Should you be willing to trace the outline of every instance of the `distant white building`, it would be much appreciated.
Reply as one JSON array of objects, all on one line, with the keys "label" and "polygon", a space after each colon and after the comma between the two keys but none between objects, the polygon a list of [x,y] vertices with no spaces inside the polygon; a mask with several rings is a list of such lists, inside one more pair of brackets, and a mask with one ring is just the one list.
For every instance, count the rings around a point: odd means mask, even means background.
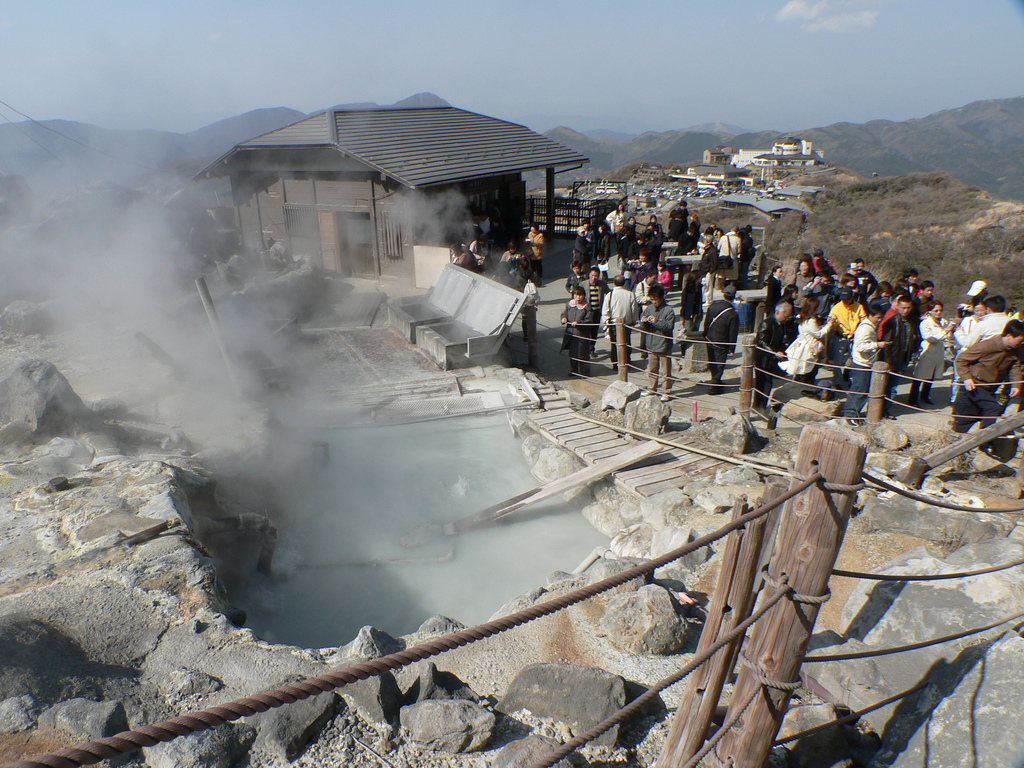
[{"label": "distant white building", "polygon": [[823,164],[824,160],[823,153],[814,150],[812,141],[799,139],[794,137],[786,137],[776,142],[771,149],[739,149],[732,157],[732,164],[741,168],[752,166],[764,168],[806,167]]},{"label": "distant white building", "polygon": [[689,167],[685,173],[675,173],[671,174],[674,179],[694,184],[700,189],[726,190],[752,186],[753,181],[748,172],[733,165],[722,165],[715,163],[713,164],[702,164]]}]

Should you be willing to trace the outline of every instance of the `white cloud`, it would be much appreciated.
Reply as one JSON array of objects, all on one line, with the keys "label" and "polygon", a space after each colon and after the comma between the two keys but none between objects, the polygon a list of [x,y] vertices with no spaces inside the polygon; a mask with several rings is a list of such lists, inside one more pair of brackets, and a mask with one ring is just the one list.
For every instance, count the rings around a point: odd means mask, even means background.
[{"label": "white cloud", "polygon": [[838,33],[873,27],[878,17],[878,11],[871,9],[854,10],[850,7],[855,4],[849,0],[789,0],[775,16],[778,22],[800,22],[803,30],[810,32],[828,31]]}]

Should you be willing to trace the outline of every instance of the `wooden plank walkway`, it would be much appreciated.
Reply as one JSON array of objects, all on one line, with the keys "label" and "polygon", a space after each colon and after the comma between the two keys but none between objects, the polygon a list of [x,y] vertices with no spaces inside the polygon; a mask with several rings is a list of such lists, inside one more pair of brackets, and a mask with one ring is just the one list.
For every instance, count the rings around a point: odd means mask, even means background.
[{"label": "wooden plank walkway", "polygon": [[[565,398],[557,394],[552,387],[544,385],[536,388],[546,410],[529,414],[529,419],[542,435],[571,452],[587,465],[618,455],[636,444],[611,428],[598,425],[579,417]],[[630,495],[641,499],[663,491],[682,487],[695,480],[714,475],[719,468],[733,466],[727,462],[707,457],[678,448],[667,447],[637,467],[613,473],[616,485]],[[690,441],[677,436],[673,441],[684,444]]]}]

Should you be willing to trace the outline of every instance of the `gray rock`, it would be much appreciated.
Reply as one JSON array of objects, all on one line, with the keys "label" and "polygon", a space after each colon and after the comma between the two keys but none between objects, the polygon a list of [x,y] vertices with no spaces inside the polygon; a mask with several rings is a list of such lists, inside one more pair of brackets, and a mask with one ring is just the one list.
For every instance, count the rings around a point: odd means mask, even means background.
[{"label": "gray rock", "polygon": [[762,482],[761,478],[753,468],[742,465],[737,466],[727,467],[720,468],[716,473],[714,480],[717,485],[736,485],[754,487],[759,486]]},{"label": "gray rock", "polygon": [[[692,542],[699,536],[698,532],[690,528],[684,528],[668,527],[655,532],[652,542],[650,556],[657,557]],[[689,571],[697,569],[712,557],[713,551],[710,546],[704,546],[684,555],[675,562],[677,566]]]},{"label": "gray rock", "polygon": [[[514,678],[498,706],[499,711],[509,714],[525,709],[537,716],[548,717],[568,725],[573,733],[577,735],[593,727],[619,710],[626,702],[625,681],[620,677],[597,668],[564,664],[541,664],[528,665]],[[614,746],[618,736],[618,725],[591,743],[600,746]]]},{"label": "gray rock", "polygon": [[518,438],[523,438],[537,434],[535,428],[529,418],[528,414],[523,410],[513,410],[508,412],[509,414],[508,420],[514,436]]},{"label": "gray rock", "polygon": [[[846,768],[849,764],[850,754],[849,745],[840,728],[834,727],[825,729],[804,737],[789,745],[788,764],[792,768]],[[832,704],[801,704],[796,706],[791,706],[784,719],[778,738],[783,739],[835,720],[837,715]]]},{"label": "gray rock", "polygon": [[177,699],[198,695],[207,695],[223,688],[223,682],[207,674],[186,669],[180,669],[171,671],[159,684],[162,690],[172,698]]},{"label": "gray rock", "polygon": [[542,450],[551,446],[552,444],[548,439],[537,433],[530,433],[524,439],[521,447],[528,465],[533,466],[537,461]]},{"label": "gray rock", "polygon": [[873,471],[883,472],[886,475],[891,476],[910,465],[912,457],[908,455],[894,454],[882,452],[873,452],[867,454],[865,461],[866,467]]},{"label": "gray rock", "polygon": [[88,408],[99,420],[110,419],[122,419],[128,416],[129,412],[129,406],[122,400],[114,398],[102,398],[87,403]]},{"label": "gray rock", "polygon": [[39,707],[34,697],[27,695],[11,697],[0,702],[0,734],[16,733],[34,727],[36,724],[39,712]]},{"label": "gray rock", "polygon": [[612,597],[598,626],[614,647],[624,652],[638,654],[666,655],[678,652],[684,647],[690,625],[677,613],[677,605],[667,590],[660,586],[652,584],[643,587],[631,594]]},{"label": "gray rock", "polygon": [[547,483],[574,473],[583,467],[582,463],[571,453],[561,448],[549,444],[541,450],[530,472],[542,483]]},{"label": "gray rock", "polygon": [[763,489],[759,487],[737,486],[731,485],[729,486],[714,486],[700,491],[694,498],[694,505],[709,514],[721,514],[731,511],[737,500],[744,496],[751,504],[760,495]]},{"label": "gray rock", "polygon": [[[558,741],[536,734],[531,734],[523,738],[510,742],[497,751],[490,763],[489,768],[529,768],[561,745]],[[571,764],[566,757],[553,765],[553,768],[571,768]]]},{"label": "gray rock", "polygon": [[[589,585],[618,574],[639,564],[643,560],[636,558],[609,558],[603,557],[596,560],[583,574],[587,579]],[[645,577],[636,577],[603,594],[621,594],[634,591],[645,583]]]},{"label": "gray rock", "polygon": [[625,410],[625,428],[650,435],[659,435],[665,431],[672,411],[670,404],[662,402],[659,398],[651,396],[645,396],[627,403]]},{"label": "gray rock", "polygon": [[563,389],[559,392],[565,395],[571,406],[578,410],[583,410],[591,405],[589,398],[582,394],[569,389]]},{"label": "gray rock", "polygon": [[644,522],[656,529],[684,524],[688,514],[691,510],[690,497],[680,489],[673,489],[658,493],[644,499],[640,502],[639,509]]},{"label": "gray rock", "polygon": [[119,701],[108,701],[98,702],[80,698],[76,698],[55,705],[41,714],[39,718],[39,725],[65,731],[82,740],[89,740],[112,736],[128,729],[127,719],[124,707]]},{"label": "gray rock", "polygon": [[626,527],[620,531],[612,540],[609,545],[609,549],[617,556],[621,558],[636,558],[643,559],[648,557],[652,544],[654,531],[653,527],[646,523],[640,523]]},{"label": "gray rock", "polygon": [[584,507],[581,514],[596,530],[608,537],[613,537],[626,525],[618,509],[600,501],[595,501]]},{"label": "gray rock", "polygon": [[435,614],[423,622],[417,630],[417,634],[424,635],[428,637],[436,637],[454,633],[466,628],[464,625],[457,621],[441,614]]},{"label": "gray rock", "polygon": [[248,752],[256,737],[256,730],[248,724],[230,723],[218,727],[185,736],[145,749],[146,761],[151,768],[230,768]]},{"label": "gray rock", "polygon": [[870,430],[870,439],[881,448],[887,451],[895,451],[906,447],[909,443],[909,435],[893,423],[883,422]]},{"label": "gray rock", "polygon": [[421,661],[411,666],[411,670],[416,674],[410,685],[404,691],[404,702],[411,703],[432,699],[460,699],[479,702],[479,698],[468,685],[451,672],[438,670],[435,664],[429,661]]},{"label": "gray rock", "polygon": [[342,648],[341,651],[351,656],[355,656],[367,659],[372,659],[398,652],[404,649],[405,644],[387,633],[367,624],[361,628],[353,641]]},{"label": "gray rock", "polygon": [[485,747],[493,732],[495,723],[495,715],[478,704],[463,700],[425,700],[402,708],[400,715],[401,725],[408,730],[409,738],[417,744],[432,750],[458,753],[475,751]]},{"label": "gray rock", "polygon": [[861,518],[868,532],[898,533],[919,538],[949,547],[1005,536],[1007,532],[999,523],[989,520],[981,520],[976,513],[944,509],[901,497],[881,499],[873,495],[865,502]]},{"label": "gray rock", "polygon": [[1024,713],[1019,704],[1019,693],[1024,683],[1024,640],[1010,630],[988,648],[966,649],[947,665],[942,665],[930,674],[932,684],[916,697],[905,701],[901,716],[891,719],[883,732],[883,742],[869,768],[970,765],[979,768],[998,768],[1020,764],[1019,756],[1024,753]]},{"label": "gray rock", "polygon": [[346,704],[354,710],[367,722],[377,725],[388,725],[393,723],[398,715],[402,700],[402,693],[392,673],[389,671],[343,687],[338,690]]},{"label": "gray rock", "polygon": [[547,593],[547,589],[543,587],[538,587],[509,601],[500,607],[488,620],[492,621],[519,611],[536,603],[541,597]]},{"label": "gray rock", "polygon": [[261,713],[249,719],[250,724],[257,728],[256,745],[274,755],[289,760],[295,759],[318,734],[334,713],[337,702],[337,693],[328,692]]},{"label": "gray rock", "polygon": [[761,439],[756,429],[749,420],[740,415],[735,415],[727,418],[711,431],[708,438],[716,447],[726,452],[727,455],[739,455],[759,450],[761,446]]},{"label": "gray rock", "polygon": [[615,410],[620,412],[624,412],[628,403],[639,398],[642,391],[638,386],[630,382],[614,381],[605,390],[603,394],[600,406],[601,410]]},{"label": "gray rock", "polygon": [[780,412],[783,417],[802,424],[820,423],[836,418],[841,415],[844,401],[837,399],[824,402],[817,398],[807,397],[799,397],[790,400],[783,405]]},{"label": "gray rock", "polygon": [[68,381],[51,363],[40,360],[23,361],[6,379],[0,381],[0,424],[11,422],[25,422],[39,436],[53,436],[67,434],[77,431],[91,423],[94,417],[89,409],[74,391]]},{"label": "gray rock", "polygon": [[46,304],[33,304],[22,300],[18,300],[8,305],[0,315],[0,328],[10,333],[19,335],[46,334],[53,329],[53,318],[49,308]]}]

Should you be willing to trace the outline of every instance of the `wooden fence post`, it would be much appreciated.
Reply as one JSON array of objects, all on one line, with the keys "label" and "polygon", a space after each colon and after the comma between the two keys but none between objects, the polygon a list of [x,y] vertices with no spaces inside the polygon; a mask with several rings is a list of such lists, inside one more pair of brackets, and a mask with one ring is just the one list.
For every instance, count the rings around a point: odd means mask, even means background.
[{"label": "wooden fence post", "polygon": [[[749,617],[756,593],[755,585],[763,552],[771,547],[765,536],[780,512],[778,507],[746,527],[729,534],[719,573],[716,590],[697,649],[698,655]],[[655,768],[678,768],[693,756],[703,744],[721,695],[722,688],[732,673],[741,637],[722,649],[690,676],[681,705],[677,709],[669,734]],[[789,485],[779,478],[770,478],[758,503],[766,503],[786,492]],[[733,509],[733,518],[748,511],[741,499]]]},{"label": "wooden fence post", "polygon": [[[813,599],[827,593],[828,580],[844,536],[855,492],[829,492],[816,485],[784,504],[774,555],[768,566],[768,588],[785,580],[795,593],[778,603],[754,626],[741,655],[741,668],[726,719],[739,716],[735,726],[723,734],[714,751],[720,763],[738,768],[763,768],[784,717],[792,691],[785,689],[799,679],[799,672],[821,603]],[[814,424],[805,427],[800,437],[795,476],[807,476],[819,471],[828,483],[851,484],[859,482],[866,453],[866,437],[841,427]],[[740,717],[739,710],[749,701],[749,705]]]},{"label": "wooden fence post", "polygon": [[615,321],[616,325],[615,331],[616,337],[616,348],[618,371],[618,380],[624,382],[628,381],[628,365],[629,349],[628,330],[622,317]]},{"label": "wooden fence post", "polygon": [[537,333],[537,321],[538,309],[536,305],[524,305],[521,311],[523,316],[524,328],[527,344],[527,360],[529,367],[537,368],[537,352],[538,348]]},{"label": "wooden fence post", "polygon": [[755,346],[756,338],[754,334],[743,334],[739,339],[742,354],[738,413],[749,420],[751,411],[753,388],[755,357]]},{"label": "wooden fence post", "polygon": [[888,374],[889,366],[884,362],[878,361],[873,364],[869,388],[869,396],[867,408],[867,424],[877,424],[882,421],[886,406],[885,398],[887,393]]}]

